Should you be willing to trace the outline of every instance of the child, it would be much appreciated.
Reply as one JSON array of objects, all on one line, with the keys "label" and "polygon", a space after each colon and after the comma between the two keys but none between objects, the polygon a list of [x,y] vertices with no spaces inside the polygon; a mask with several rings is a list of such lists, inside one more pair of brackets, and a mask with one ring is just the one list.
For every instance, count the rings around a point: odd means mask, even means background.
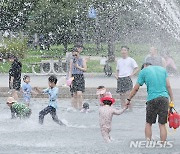
[{"label": "child", "polygon": [[[108,93],[106,89],[104,86],[100,86],[97,88],[97,92],[96,93],[99,99],[101,99],[101,98],[106,96],[111,97],[112,97],[112,95],[109,91]],[[101,102],[100,100],[100,105],[103,105]]]},{"label": "child", "polygon": [[80,112],[88,113],[90,111],[89,106],[89,104],[88,103],[84,103],[83,106],[83,107]]},{"label": "child", "polygon": [[30,76],[26,75],[23,77],[24,84],[22,85],[23,97],[24,100],[27,105],[28,106],[29,106],[31,97],[32,89],[31,85],[29,84],[30,82]]},{"label": "child", "polygon": [[[56,86],[57,82],[57,80],[56,76],[53,75],[49,77],[48,80],[49,84],[49,88],[46,89],[42,91],[44,93],[49,95],[49,105],[41,111],[39,113],[39,123],[42,124],[43,124],[44,118],[44,116],[48,114],[49,113],[51,114],[53,121],[54,121],[58,124],[60,125],[64,125],[58,118],[58,116],[56,114],[57,105],[57,101],[59,90]],[[40,92],[40,90],[36,88],[39,92]]]},{"label": "child", "polygon": [[111,138],[109,132],[110,134],[111,128],[112,119],[113,115],[119,115],[123,113],[127,108],[127,106],[121,111],[116,109],[111,106],[111,105],[115,103],[115,99],[110,97],[109,97],[106,96],[101,98],[101,101],[104,105],[100,107],[99,111],[100,125],[101,132],[104,139],[107,143],[111,142]]},{"label": "child", "polygon": [[99,98],[101,98],[105,96],[113,97],[111,96],[113,95],[109,92],[107,92],[106,88],[103,86],[99,86],[97,89],[96,95],[97,94]]},{"label": "child", "polygon": [[15,117],[24,118],[29,118],[31,114],[32,113],[30,108],[29,108],[24,104],[17,103],[15,99],[13,97],[9,97],[7,100],[7,105],[10,107],[12,119],[17,118]]}]

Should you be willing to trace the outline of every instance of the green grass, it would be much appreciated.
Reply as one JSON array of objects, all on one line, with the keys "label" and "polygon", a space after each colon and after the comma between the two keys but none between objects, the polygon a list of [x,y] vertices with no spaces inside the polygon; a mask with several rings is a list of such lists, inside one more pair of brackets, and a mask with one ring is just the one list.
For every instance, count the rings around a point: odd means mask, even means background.
[{"label": "green grass", "polygon": [[99,61],[97,60],[91,60],[87,62],[87,69],[88,67],[87,72],[97,72],[98,73],[103,72],[103,66],[101,66]]},{"label": "green grass", "polygon": [[[39,62],[45,58],[40,57],[43,55],[54,56],[60,56],[64,57],[65,56],[64,49],[62,45],[58,45],[60,46],[52,46],[50,51],[42,50],[44,51],[36,50],[30,50],[26,51],[25,56],[23,59],[20,59],[23,65],[23,67],[22,71],[25,73],[31,73],[32,71],[31,66],[30,64]],[[149,49],[149,46],[145,44],[127,44],[130,48],[130,50],[129,55],[136,60],[139,66],[141,66],[144,61],[145,58],[148,53]],[[99,72],[97,73],[103,72],[103,66],[100,65],[100,61],[98,60],[89,60],[87,63],[88,68],[87,72]],[[94,44],[85,44],[84,46],[85,48],[82,53],[82,55],[87,55],[95,56],[96,54],[96,45]],[[180,53],[178,52],[179,48],[180,47],[176,47],[172,46],[170,52],[171,50],[171,54],[174,58],[177,65],[180,71],[180,61],[179,56],[180,58]],[[10,67],[10,63],[6,62],[4,63],[0,62],[0,73],[7,73]],[[116,58],[120,57],[120,51],[122,44],[121,44],[117,42],[115,46],[115,54]],[[105,44],[103,44],[98,56],[107,55],[107,45]],[[109,64],[112,66],[113,72],[115,72],[116,64],[116,62],[113,62]],[[73,45],[69,45],[68,47],[69,49],[73,47]]]}]

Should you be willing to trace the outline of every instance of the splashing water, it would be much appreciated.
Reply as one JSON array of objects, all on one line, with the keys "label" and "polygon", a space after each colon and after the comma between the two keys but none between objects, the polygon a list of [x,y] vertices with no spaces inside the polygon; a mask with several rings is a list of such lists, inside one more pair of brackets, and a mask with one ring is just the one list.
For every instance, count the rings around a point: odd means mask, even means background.
[{"label": "splashing water", "polygon": [[144,15],[149,17],[150,20],[155,21],[156,24],[165,30],[174,37],[178,40],[180,40],[180,12],[177,5],[174,0],[159,0],[155,1],[151,0],[136,0],[136,2],[137,2],[144,7],[144,11],[143,13]]}]

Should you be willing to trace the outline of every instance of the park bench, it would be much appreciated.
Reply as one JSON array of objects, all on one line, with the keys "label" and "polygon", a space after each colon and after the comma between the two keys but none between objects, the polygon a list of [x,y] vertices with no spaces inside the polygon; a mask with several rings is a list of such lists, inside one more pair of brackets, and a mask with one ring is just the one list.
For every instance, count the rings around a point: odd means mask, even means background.
[{"label": "park bench", "polygon": [[[48,75],[52,74],[59,75],[64,75],[62,76],[66,75],[67,68],[67,64],[66,59],[59,56],[54,56],[44,55],[40,57],[43,59],[47,59],[45,60],[41,60],[41,62],[34,63],[30,64],[32,65],[32,72],[37,75]],[[37,66],[39,69],[38,73],[37,71]]]}]

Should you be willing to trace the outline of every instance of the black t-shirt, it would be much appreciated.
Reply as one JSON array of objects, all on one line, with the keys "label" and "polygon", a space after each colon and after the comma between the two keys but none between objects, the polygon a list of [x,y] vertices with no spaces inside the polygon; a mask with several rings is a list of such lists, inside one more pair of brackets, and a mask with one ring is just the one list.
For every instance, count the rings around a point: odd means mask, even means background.
[{"label": "black t-shirt", "polygon": [[19,85],[18,88],[20,86],[21,82],[21,74],[22,66],[21,62],[20,62],[16,60],[12,63],[10,70],[9,71],[9,83],[12,76],[13,78],[14,76],[13,85]]}]

